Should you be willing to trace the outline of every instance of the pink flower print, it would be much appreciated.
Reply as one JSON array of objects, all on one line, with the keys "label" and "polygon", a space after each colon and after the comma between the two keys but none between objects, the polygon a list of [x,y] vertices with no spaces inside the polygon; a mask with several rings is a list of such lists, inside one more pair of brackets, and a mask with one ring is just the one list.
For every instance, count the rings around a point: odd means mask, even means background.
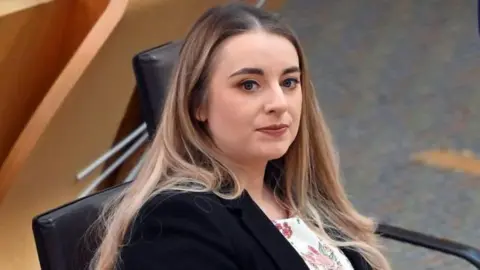
[{"label": "pink flower print", "polygon": [[287,222],[284,222],[283,224],[275,222],[276,223],[274,223],[277,228],[287,239],[291,237],[293,233],[293,231],[292,229]]},{"label": "pink flower print", "polygon": [[325,269],[328,270],[337,270],[339,266],[334,261],[311,246],[308,246],[308,252],[306,253],[302,253],[302,256],[307,263],[315,267],[315,269],[322,269],[318,267],[321,266]]},{"label": "pink flower print", "polygon": [[293,233],[292,228],[285,222],[282,229],[282,234],[285,235],[286,238],[290,238]]},{"label": "pink flower print", "polygon": [[274,221],[274,224],[279,231],[283,230],[282,229],[282,225]]}]

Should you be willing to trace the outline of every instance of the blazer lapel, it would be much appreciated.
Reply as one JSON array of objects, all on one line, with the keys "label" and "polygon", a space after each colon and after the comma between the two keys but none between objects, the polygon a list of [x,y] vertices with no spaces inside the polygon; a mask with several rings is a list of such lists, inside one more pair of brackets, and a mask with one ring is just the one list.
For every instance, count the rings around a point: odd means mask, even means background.
[{"label": "blazer lapel", "polygon": [[[367,261],[363,258],[359,252],[353,249],[349,248],[340,248],[340,249],[344,254],[350,262],[354,270],[372,270],[371,266],[367,263]],[[343,234],[339,231],[331,228],[326,230],[327,234],[331,237],[337,241],[342,241],[342,238],[339,236]]]},{"label": "blazer lapel", "polygon": [[263,212],[250,197],[247,192],[244,192],[241,197],[235,200],[228,202],[229,207],[238,215],[241,221],[250,232],[257,240],[258,242],[271,257],[280,270],[296,270],[309,269],[303,259],[279,231]]},{"label": "blazer lapel", "polygon": [[347,248],[341,248],[342,253],[343,252],[350,262],[355,270],[372,270],[371,266],[367,263],[367,262],[360,254],[360,253],[354,250]]}]

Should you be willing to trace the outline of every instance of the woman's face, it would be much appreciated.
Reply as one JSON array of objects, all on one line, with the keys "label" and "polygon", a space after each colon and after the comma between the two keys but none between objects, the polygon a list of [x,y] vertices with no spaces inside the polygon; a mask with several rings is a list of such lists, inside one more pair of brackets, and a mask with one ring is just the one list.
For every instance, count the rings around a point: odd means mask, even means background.
[{"label": "woman's face", "polygon": [[207,101],[197,114],[197,118],[202,121],[206,121],[213,139],[222,152],[230,159],[241,164],[256,162],[264,162],[278,158],[284,155],[295,138],[298,132],[302,105],[302,91],[300,81],[300,71],[299,58],[296,50],[290,41],[280,36],[260,31],[252,31],[232,37],[223,42],[216,52],[210,76]]}]

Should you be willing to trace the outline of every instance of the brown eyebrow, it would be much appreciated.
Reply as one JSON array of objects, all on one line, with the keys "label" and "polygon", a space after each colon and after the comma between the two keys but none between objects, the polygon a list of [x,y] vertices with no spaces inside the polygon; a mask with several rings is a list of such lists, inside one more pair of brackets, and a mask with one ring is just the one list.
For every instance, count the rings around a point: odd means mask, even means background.
[{"label": "brown eyebrow", "polygon": [[[264,71],[262,69],[256,68],[252,68],[246,67],[248,68],[243,68],[237,71],[230,75],[230,77],[232,77],[240,75],[249,74],[260,75],[264,75]],[[293,67],[286,68],[282,73],[282,75],[285,75],[291,73],[300,72],[300,68],[296,66],[291,66]]]},{"label": "brown eyebrow", "polygon": [[292,66],[294,67],[290,67],[284,70],[282,74],[283,75],[285,75],[291,73],[301,72],[300,68],[296,66]]}]

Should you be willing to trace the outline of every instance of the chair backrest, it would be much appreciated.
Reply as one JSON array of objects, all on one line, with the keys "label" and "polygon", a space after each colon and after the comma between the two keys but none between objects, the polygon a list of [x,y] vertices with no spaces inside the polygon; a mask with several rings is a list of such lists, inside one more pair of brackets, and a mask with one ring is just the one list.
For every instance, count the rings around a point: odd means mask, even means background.
[{"label": "chair backrest", "polygon": [[40,264],[42,270],[86,270],[93,256],[93,252],[98,247],[93,238],[95,232],[90,229],[98,217],[102,207],[107,200],[118,193],[128,185],[127,183],[103,191],[72,202],[42,214],[34,218],[32,226]]},{"label": "chair backrest", "polygon": [[161,45],[161,46],[142,52],[136,55],[133,60],[133,67],[137,83],[137,88],[140,98],[142,114],[143,119],[147,125],[147,130],[150,136],[153,136],[163,108],[166,91],[170,83],[171,74],[178,58],[182,42],[177,41]]},{"label": "chair backrest", "polygon": [[[42,270],[85,270],[92,258],[93,253],[97,246],[88,230],[98,217],[100,211],[106,200],[115,195],[128,184],[124,184],[75,201],[42,214],[34,218],[32,226],[40,263]],[[181,42],[172,42],[140,53],[135,56],[133,62],[134,70],[137,81],[137,86],[141,99],[141,105],[143,116],[146,122],[149,134],[153,134],[161,112],[164,96],[174,64],[178,58]]]}]

